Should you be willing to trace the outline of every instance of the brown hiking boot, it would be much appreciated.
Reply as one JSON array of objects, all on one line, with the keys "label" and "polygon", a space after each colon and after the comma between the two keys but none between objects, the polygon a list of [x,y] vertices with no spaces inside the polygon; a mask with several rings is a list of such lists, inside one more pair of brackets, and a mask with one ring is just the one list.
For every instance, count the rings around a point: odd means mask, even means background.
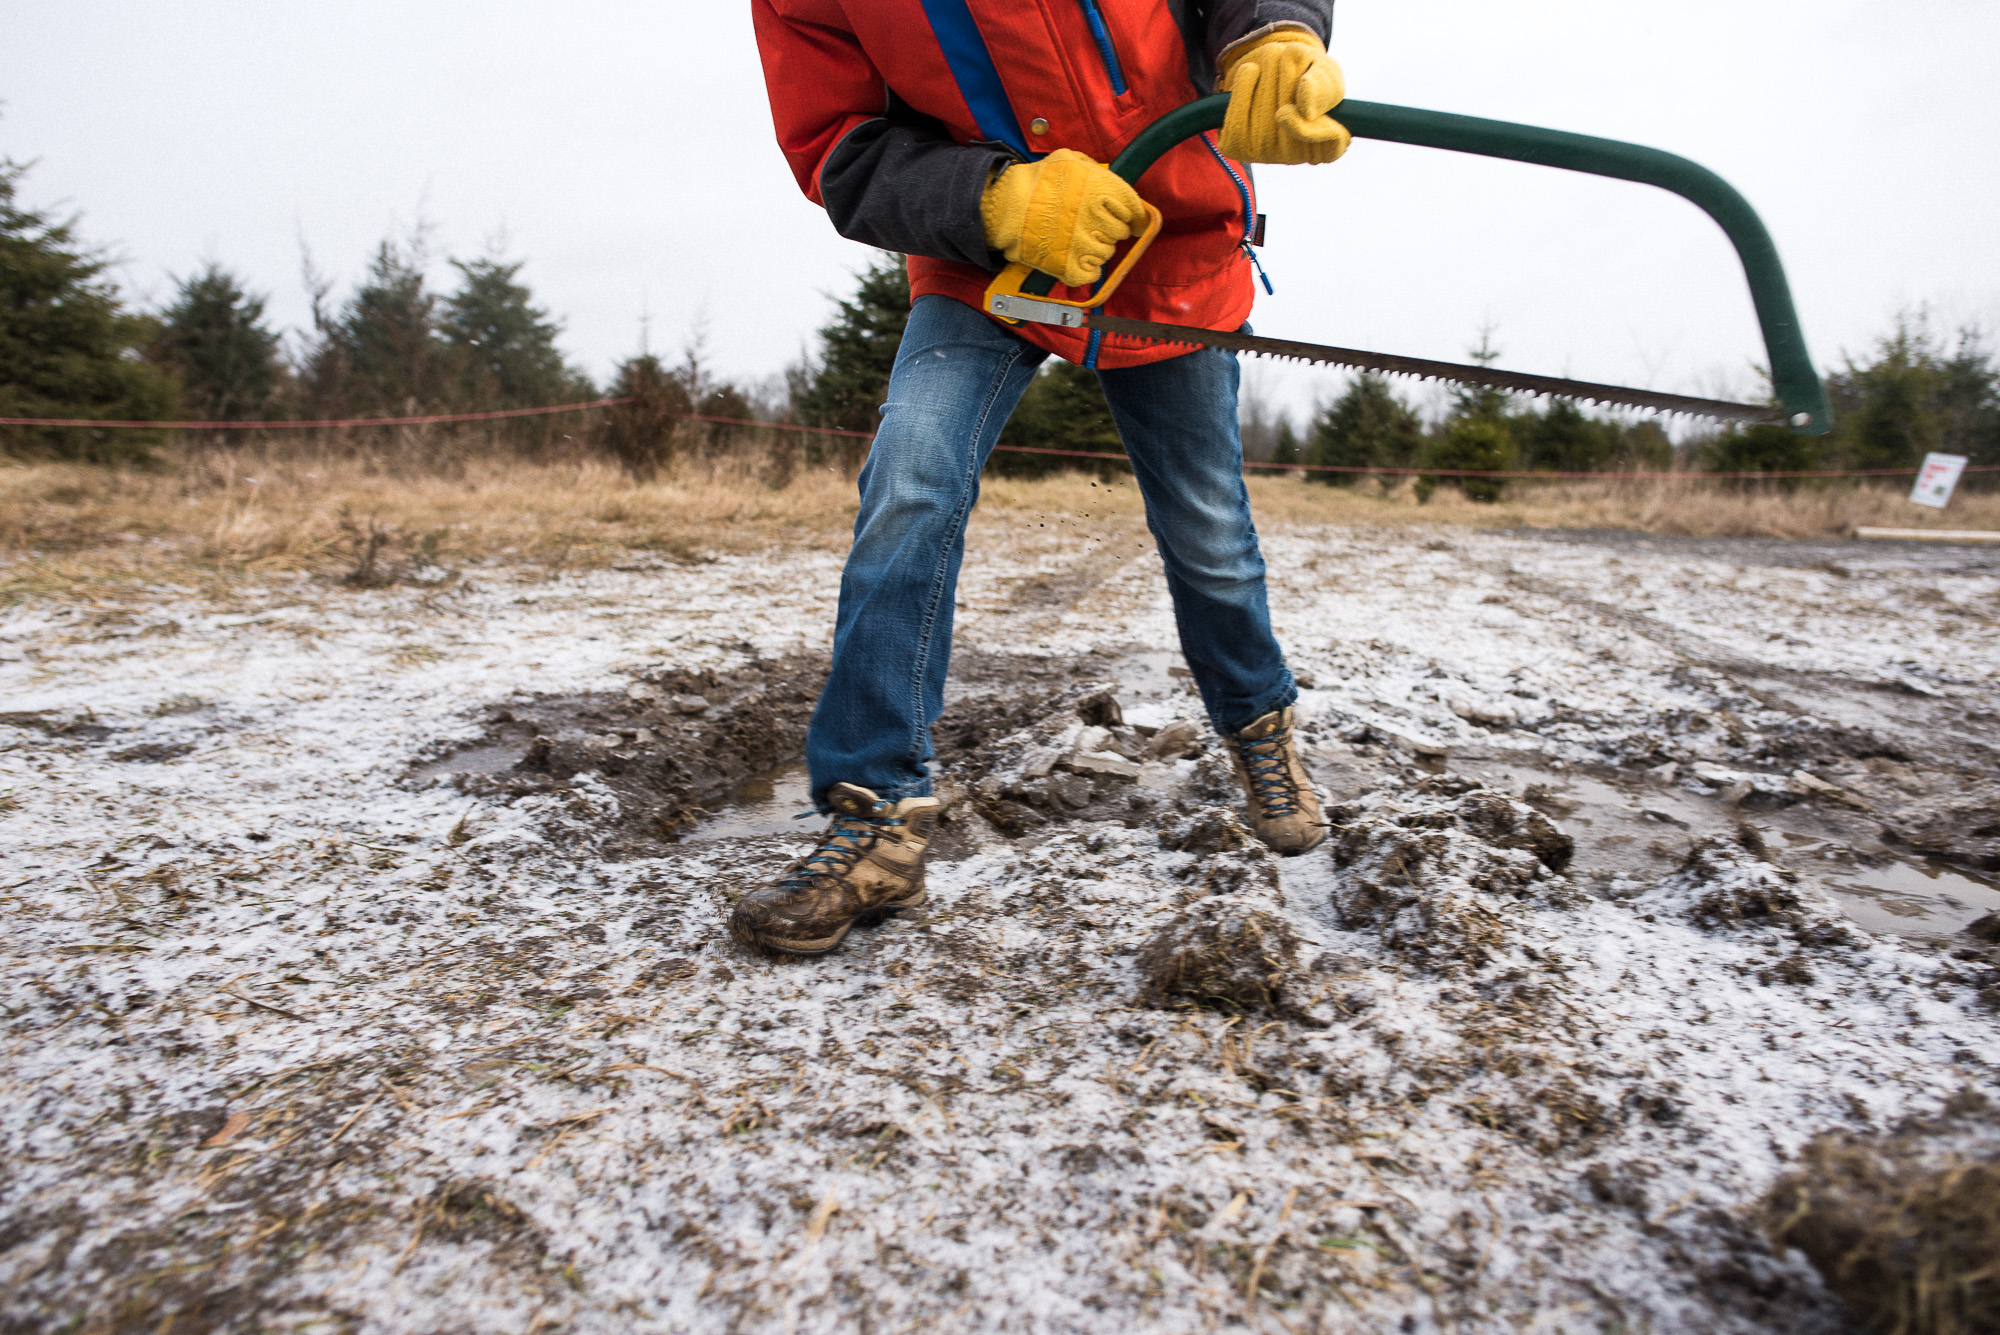
[{"label": "brown hiking boot", "polygon": [[1286,856],[1303,853],[1319,845],[1328,833],[1319,799],[1304,768],[1292,731],[1294,712],[1291,706],[1265,715],[1226,740],[1248,798],[1251,827],[1259,839],[1274,851]]},{"label": "brown hiking boot", "polygon": [[728,927],[733,938],[746,947],[763,951],[815,956],[835,949],[853,926],[878,921],[894,910],[924,903],[923,858],[943,804],[935,797],[914,797],[890,804],[866,788],[843,783],[834,785],[826,796],[835,813],[812,853],[787,867],[774,881],[747,894],[736,904]]}]

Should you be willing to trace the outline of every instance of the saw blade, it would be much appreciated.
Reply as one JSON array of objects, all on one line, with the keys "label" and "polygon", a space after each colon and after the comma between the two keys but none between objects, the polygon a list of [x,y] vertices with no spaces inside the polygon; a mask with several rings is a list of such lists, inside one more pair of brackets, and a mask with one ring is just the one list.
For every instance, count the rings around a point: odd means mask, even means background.
[{"label": "saw blade", "polygon": [[1273,357],[1346,366],[1372,372],[1453,381],[1509,391],[1728,420],[1759,423],[1784,421],[1783,410],[1772,406],[1743,404],[1492,368],[1270,338],[1258,335],[1212,330],[1108,316],[1091,311],[1079,322],[1087,328],[1141,339],[1215,347]]}]

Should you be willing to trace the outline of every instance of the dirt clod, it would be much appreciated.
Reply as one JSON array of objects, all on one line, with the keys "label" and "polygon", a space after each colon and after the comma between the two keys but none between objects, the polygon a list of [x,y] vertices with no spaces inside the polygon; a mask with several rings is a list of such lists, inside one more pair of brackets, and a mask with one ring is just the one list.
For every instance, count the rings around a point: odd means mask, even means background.
[{"label": "dirt clod", "polygon": [[[1678,870],[1651,893],[1661,904],[1677,903],[1686,917],[1700,927],[1715,931],[1781,930],[1804,948],[1825,949],[1849,944],[1853,938],[1839,909],[1823,896],[1804,890],[1797,874],[1767,861],[1768,851],[1755,831],[1746,827],[1734,836],[1713,836],[1697,841]],[[1808,982],[1811,975],[1802,960],[1795,959],[1779,965],[1771,976],[1783,982]]]},{"label": "dirt clod", "polygon": [[1221,808],[1204,808],[1192,813],[1176,814],[1165,819],[1160,826],[1159,841],[1162,848],[1198,854],[1214,854],[1241,850],[1254,842],[1254,836],[1234,813]]},{"label": "dirt clod", "polygon": [[1898,811],[1883,827],[1884,841],[1922,854],[1985,870],[2000,870],[2000,786],[1982,782],[1965,791],[1915,802]]},{"label": "dirt clod", "polygon": [[1331,854],[1340,871],[1333,902],[1343,926],[1378,930],[1386,947],[1411,961],[1446,972],[1478,968],[1510,951],[1509,903],[1523,899],[1567,903],[1575,894],[1550,864],[1567,865],[1570,838],[1537,810],[1469,780],[1441,775],[1404,792],[1384,792],[1332,809],[1328,817],[1337,827]]},{"label": "dirt clod", "polygon": [[1761,1218],[1773,1241],[1802,1250],[1863,1330],[1911,1335],[1973,1335],[2000,1330],[2000,1118],[1991,1104],[1976,1094],[1939,1119],[1910,1121],[1881,1138],[1834,1130],[1814,1138],[1800,1155],[1800,1167],[1780,1178],[1762,1201]]},{"label": "dirt clod", "polygon": [[1295,931],[1255,896],[1218,895],[1204,898],[1178,915],[1141,949],[1136,963],[1145,983],[1140,996],[1141,1005],[1164,1006],[1183,1001],[1249,1010],[1278,1011],[1283,1006],[1288,975],[1297,966],[1301,944]]}]

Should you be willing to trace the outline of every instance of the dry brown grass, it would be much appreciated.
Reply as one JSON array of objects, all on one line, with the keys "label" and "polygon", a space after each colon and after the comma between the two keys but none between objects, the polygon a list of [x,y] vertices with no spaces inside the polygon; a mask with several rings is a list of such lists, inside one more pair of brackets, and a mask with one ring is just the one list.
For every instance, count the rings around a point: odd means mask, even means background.
[{"label": "dry brown grass", "polygon": [[416,564],[437,569],[500,556],[531,564],[590,565],[630,559],[636,553],[683,561],[703,552],[751,549],[777,542],[837,544],[853,516],[852,481],[828,470],[802,470],[782,489],[762,483],[757,460],[723,460],[688,466],[672,477],[644,483],[594,459],[531,464],[497,455],[464,459],[423,471],[395,471],[365,459],[218,451],[195,453],[152,469],[116,469],[64,464],[0,465],[0,555],[18,558],[0,582],[0,598],[129,578],[197,578],[291,571],[352,575],[372,558],[379,573]]},{"label": "dry brown grass", "polygon": [[[831,468],[800,469],[781,488],[769,484],[769,460],[761,454],[688,462],[669,478],[638,482],[609,464],[585,458],[539,463],[475,449],[414,467],[377,457],[279,446],[191,450],[146,470],[58,464],[0,464],[0,556],[13,557],[0,588],[17,597],[109,580],[226,578],[281,570],[369,576],[371,549],[377,574],[415,563],[434,570],[499,556],[529,564],[592,565],[648,553],[671,560],[782,543],[835,546],[845,541],[855,506],[851,479]],[[1700,482],[1558,483],[1517,486],[1498,504],[1473,504],[1448,487],[1420,506],[1407,484],[1385,494],[1375,487],[1329,487],[1287,475],[1250,478],[1255,509],[1264,525],[1317,524],[1603,527],[1700,536],[1839,537],[1861,524],[1939,528],[2000,529],[2000,495],[1963,495],[1944,515],[1909,504],[1899,488],[1856,485],[1754,493]],[[1080,473],[1032,480],[989,478],[982,506],[991,521],[1049,517],[1136,525],[1142,512],[1129,476],[1107,484]]]},{"label": "dry brown grass", "polygon": [[1418,504],[1407,482],[1384,497],[1373,488],[1329,487],[1290,478],[1252,479],[1252,492],[1261,514],[1277,518],[1342,522],[1428,522],[1488,528],[1520,526],[1629,529],[1654,533],[1707,537],[1846,538],[1859,526],[2000,530],[2000,494],[1960,494],[1944,514],[1907,501],[1907,485],[1839,484],[1793,490],[1749,489],[1698,480],[1663,480],[1618,483],[1585,481],[1514,484],[1501,502],[1486,504],[1467,501],[1454,489],[1440,489],[1427,504]]},{"label": "dry brown grass", "polygon": [[[1427,504],[1418,502],[1408,481],[1384,493],[1372,482],[1359,487],[1328,486],[1292,475],[1253,474],[1247,481],[1260,524],[1425,524],[1487,528],[1536,527],[1628,529],[1654,533],[1705,537],[1846,538],[1859,526],[2000,531],[2000,493],[1960,494],[1943,513],[1907,501],[1907,485],[1831,485],[1793,490],[1746,489],[1696,480],[1666,480],[1622,483],[1585,481],[1515,484],[1498,504],[1467,501],[1455,488],[1440,488]],[[1129,477],[1093,488],[1087,474],[1064,474],[1032,481],[989,480],[983,505],[1034,512],[1081,513],[1099,506],[1107,513],[1139,515],[1137,492]]]}]

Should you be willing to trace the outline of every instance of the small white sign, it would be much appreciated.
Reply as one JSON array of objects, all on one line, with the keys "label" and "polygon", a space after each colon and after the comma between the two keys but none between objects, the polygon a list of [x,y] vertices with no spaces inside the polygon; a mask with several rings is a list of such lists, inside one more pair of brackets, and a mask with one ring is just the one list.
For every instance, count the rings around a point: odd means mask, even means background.
[{"label": "small white sign", "polygon": [[1915,503],[1942,509],[1946,506],[1968,461],[1967,457],[1930,452],[1926,457],[1914,485],[1909,499]]}]

